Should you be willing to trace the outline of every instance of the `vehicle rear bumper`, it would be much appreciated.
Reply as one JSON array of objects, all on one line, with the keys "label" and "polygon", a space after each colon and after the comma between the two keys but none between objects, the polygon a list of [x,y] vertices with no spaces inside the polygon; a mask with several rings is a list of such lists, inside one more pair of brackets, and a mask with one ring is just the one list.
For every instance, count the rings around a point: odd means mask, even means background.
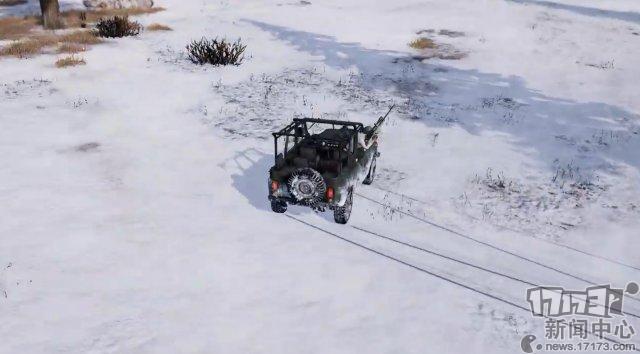
[{"label": "vehicle rear bumper", "polygon": [[298,205],[310,207],[316,209],[328,209],[333,210],[339,207],[337,204],[329,202],[319,202],[312,204],[297,201],[297,200],[291,197],[277,197],[269,194],[268,199],[272,202],[284,202],[290,205]]}]

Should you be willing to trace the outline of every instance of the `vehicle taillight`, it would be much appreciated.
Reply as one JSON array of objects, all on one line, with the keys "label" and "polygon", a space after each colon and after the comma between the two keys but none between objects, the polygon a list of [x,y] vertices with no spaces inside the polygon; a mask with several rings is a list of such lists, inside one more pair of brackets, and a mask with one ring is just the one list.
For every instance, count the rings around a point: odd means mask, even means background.
[{"label": "vehicle taillight", "polygon": [[272,180],[271,183],[271,189],[272,193],[276,192],[278,190],[279,186],[279,182]]},{"label": "vehicle taillight", "polygon": [[328,201],[332,201],[334,197],[334,189],[332,187],[328,187],[326,191],[326,196]]}]

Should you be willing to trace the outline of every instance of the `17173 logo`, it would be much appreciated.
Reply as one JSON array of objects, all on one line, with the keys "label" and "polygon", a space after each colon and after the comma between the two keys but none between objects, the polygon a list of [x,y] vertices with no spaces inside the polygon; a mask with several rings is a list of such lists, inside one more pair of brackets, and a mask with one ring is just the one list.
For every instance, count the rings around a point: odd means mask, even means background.
[{"label": "17173 logo", "polygon": [[[622,309],[624,296],[624,290],[612,288],[608,285],[595,286],[590,287],[583,291],[574,291],[566,290],[560,287],[542,287],[532,288],[527,290],[527,298],[534,316],[545,317],[557,317],[569,315],[582,315],[608,318],[612,315],[622,315]],[[632,288],[635,286],[637,289],[637,284],[631,282],[628,286]]]},{"label": "17173 logo", "polygon": [[[532,346],[537,337],[531,334],[524,336],[521,341],[522,351],[532,353],[534,348],[539,350],[543,349],[547,351],[562,350],[635,350],[635,344],[627,342],[635,335],[635,329],[626,319],[626,315],[623,309],[623,303],[625,296],[638,294],[639,290],[637,283],[632,282],[627,284],[626,289],[614,288],[609,285],[601,285],[589,287],[584,290],[567,290],[561,287],[544,286],[527,289],[527,299],[533,316],[545,319],[544,327],[546,343],[538,343]],[[562,343],[563,339],[571,342]]]}]

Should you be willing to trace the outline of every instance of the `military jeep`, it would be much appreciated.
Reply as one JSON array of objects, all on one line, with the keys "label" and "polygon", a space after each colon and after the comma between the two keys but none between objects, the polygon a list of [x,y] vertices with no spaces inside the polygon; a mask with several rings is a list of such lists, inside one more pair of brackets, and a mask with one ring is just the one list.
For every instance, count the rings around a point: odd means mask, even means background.
[{"label": "military jeep", "polygon": [[364,127],[362,123],[345,121],[305,118],[298,118],[278,132],[274,133],[275,163],[269,172],[269,198],[272,210],[277,213],[284,213],[287,209],[288,204],[308,206],[318,211],[333,210],[335,223],[346,224],[351,216],[354,190],[359,183],[371,184],[375,176],[378,153],[377,130],[386,116],[372,127]]}]

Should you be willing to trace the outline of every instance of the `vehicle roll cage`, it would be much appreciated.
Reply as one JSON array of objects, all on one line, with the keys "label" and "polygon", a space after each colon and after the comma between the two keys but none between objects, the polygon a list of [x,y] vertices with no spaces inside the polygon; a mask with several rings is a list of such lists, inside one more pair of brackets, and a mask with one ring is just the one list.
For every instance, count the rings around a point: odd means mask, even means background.
[{"label": "vehicle roll cage", "polygon": [[[294,137],[294,144],[303,139],[307,139],[315,145],[331,148],[344,149],[348,149],[350,144],[352,149],[357,145],[357,134],[364,131],[364,127],[362,123],[356,122],[333,120],[310,118],[294,118],[292,123],[291,123],[279,131],[272,134],[274,138],[274,153],[276,160],[278,155],[278,139],[282,137],[286,137],[283,157],[285,157],[288,150],[289,137]],[[348,137],[339,139],[324,137],[317,134],[311,135],[308,130],[317,124],[330,125],[332,129],[347,127],[353,128],[348,130]]]}]

